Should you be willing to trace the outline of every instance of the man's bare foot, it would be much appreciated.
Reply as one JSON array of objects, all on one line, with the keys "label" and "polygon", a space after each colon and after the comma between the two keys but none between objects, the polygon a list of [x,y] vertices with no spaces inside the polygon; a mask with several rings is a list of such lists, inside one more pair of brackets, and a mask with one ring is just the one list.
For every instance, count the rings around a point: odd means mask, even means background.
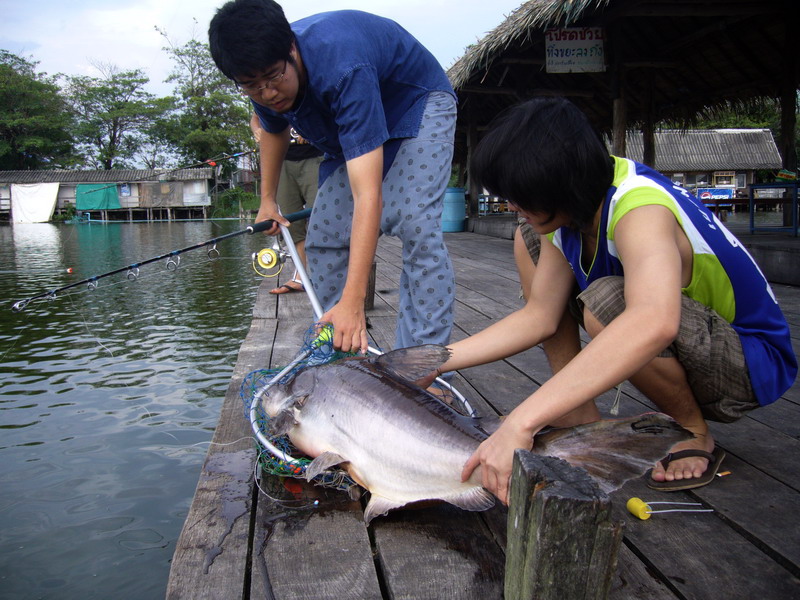
[{"label": "man's bare foot", "polygon": [[[702,478],[709,466],[709,459],[701,456],[672,459],[666,467],[659,461],[652,470],[651,478],[657,482],[668,482]],[[671,455],[684,450],[701,450],[712,454],[715,448],[715,443],[710,433],[696,434],[696,438],[679,443],[672,448]]]}]

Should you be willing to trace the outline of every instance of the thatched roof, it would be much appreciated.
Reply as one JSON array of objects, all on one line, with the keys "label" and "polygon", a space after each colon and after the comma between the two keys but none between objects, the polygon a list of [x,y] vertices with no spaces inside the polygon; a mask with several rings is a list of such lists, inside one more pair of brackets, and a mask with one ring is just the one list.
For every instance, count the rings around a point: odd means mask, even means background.
[{"label": "thatched roof", "polygon": [[479,43],[468,48],[466,53],[448,70],[448,75],[454,88],[458,89],[468,84],[472,75],[483,70],[494,60],[508,50],[528,42],[532,33],[555,27],[565,27],[577,20],[584,11],[597,9],[608,4],[612,0],[531,0],[524,3],[514,11],[498,26],[484,37]]},{"label": "thatched roof", "polygon": [[[790,59],[797,54],[798,0],[531,0],[523,4],[471,48],[447,72],[459,96],[459,126],[462,133],[467,126],[480,129],[505,107],[536,95],[560,95],[569,98],[583,110],[600,131],[610,131],[613,120],[613,100],[623,89],[628,126],[632,128],[646,121],[672,119],[687,124],[703,109],[729,102],[742,103],[760,97],[779,97],[782,88],[800,82],[800,61]],[[591,73],[548,73],[545,67],[547,29],[565,27],[602,27],[607,71]]]}]

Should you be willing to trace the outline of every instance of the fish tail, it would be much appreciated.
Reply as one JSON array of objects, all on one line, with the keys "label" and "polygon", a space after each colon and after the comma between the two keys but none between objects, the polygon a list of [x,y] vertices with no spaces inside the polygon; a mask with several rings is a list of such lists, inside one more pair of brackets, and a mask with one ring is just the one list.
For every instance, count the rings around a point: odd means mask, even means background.
[{"label": "fish tail", "polygon": [[625,419],[603,420],[574,427],[552,430],[534,437],[534,453],[561,458],[574,466],[583,468],[593,477],[604,492],[610,493],[621,487],[628,480],[642,476],[658,460],[664,457],[675,444],[693,437],[692,433],[683,428],[672,417],[659,413],[648,413]]}]

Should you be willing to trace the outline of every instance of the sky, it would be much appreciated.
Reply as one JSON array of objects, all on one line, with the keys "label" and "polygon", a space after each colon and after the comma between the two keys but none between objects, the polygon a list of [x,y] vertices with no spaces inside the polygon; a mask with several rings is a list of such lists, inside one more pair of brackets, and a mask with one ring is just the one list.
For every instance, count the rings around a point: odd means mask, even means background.
[{"label": "sky", "polygon": [[[0,48],[38,62],[37,70],[51,75],[58,74],[99,76],[97,65],[113,65],[122,70],[142,68],[150,78],[149,91],[161,96],[171,94],[171,85],[162,83],[171,70],[171,61],[162,49],[166,44],[156,27],[166,32],[175,45],[181,45],[193,37],[206,42],[209,20],[224,0],[32,0],[0,0],[3,25],[0,29]],[[364,10],[395,20],[426,46],[447,70],[463,54],[467,46],[476,42],[503,21],[524,0],[284,0],[281,4],[290,22],[309,15],[329,10],[348,9]]]}]

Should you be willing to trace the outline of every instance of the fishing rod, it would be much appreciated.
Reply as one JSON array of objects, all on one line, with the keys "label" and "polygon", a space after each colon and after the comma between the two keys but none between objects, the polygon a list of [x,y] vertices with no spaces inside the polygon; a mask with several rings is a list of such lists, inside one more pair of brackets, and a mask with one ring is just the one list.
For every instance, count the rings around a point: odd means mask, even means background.
[{"label": "fishing rod", "polygon": [[[13,312],[20,312],[31,302],[43,299],[55,299],[58,294],[81,285],[87,285],[90,290],[96,289],[98,280],[107,277],[124,272],[128,272],[128,279],[133,280],[137,279],[140,266],[150,264],[167,258],[167,270],[176,270],[179,266],[181,254],[204,247],[210,247],[208,251],[209,257],[219,257],[219,251],[215,248],[218,242],[246,234],[251,234],[268,230],[276,223],[270,219],[253,224],[242,230],[230,233],[190,246],[172,251],[146,260],[135,263],[98,275],[93,276],[71,284],[18,301],[11,306]],[[311,208],[284,216],[290,222],[300,221],[309,217],[311,213]]]}]

